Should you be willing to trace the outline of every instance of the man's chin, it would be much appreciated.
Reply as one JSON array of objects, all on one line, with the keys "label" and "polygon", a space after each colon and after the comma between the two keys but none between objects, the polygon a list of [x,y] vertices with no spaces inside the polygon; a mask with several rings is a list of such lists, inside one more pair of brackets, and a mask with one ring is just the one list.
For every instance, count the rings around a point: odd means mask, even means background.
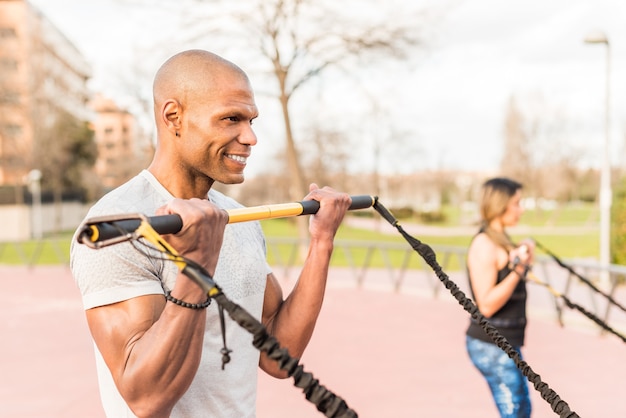
[{"label": "man's chin", "polygon": [[231,185],[240,184],[244,182],[244,175],[242,174],[238,176],[229,176],[229,177],[216,180],[219,183],[226,185]]}]

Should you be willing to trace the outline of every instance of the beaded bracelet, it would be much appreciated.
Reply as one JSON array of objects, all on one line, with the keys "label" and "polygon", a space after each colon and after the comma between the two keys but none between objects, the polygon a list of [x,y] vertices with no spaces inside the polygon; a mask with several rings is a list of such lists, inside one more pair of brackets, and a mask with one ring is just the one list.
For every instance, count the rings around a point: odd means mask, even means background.
[{"label": "beaded bracelet", "polygon": [[512,270],[513,272],[517,274],[519,278],[523,280],[525,279],[527,275],[529,270],[530,270],[530,266],[528,265],[524,265],[524,272],[520,274],[514,267]]},{"label": "beaded bracelet", "polygon": [[211,302],[211,298],[209,297],[206,301],[201,304],[194,304],[183,301],[171,296],[171,290],[170,292],[169,290],[165,292],[165,296],[166,300],[171,302],[175,304],[186,308],[195,309],[200,310],[198,309],[203,309],[207,308],[210,304]]}]

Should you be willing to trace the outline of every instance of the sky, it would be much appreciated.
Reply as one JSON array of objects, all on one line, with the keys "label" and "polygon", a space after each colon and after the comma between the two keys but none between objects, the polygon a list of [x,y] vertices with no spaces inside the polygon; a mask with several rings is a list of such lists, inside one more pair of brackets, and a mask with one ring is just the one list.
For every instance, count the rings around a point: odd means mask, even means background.
[{"label": "sky", "polygon": [[[396,69],[387,65],[384,74],[371,90],[390,119],[381,124],[374,120],[368,123],[394,127],[416,143],[391,156],[382,170],[387,172],[433,169],[497,170],[501,158],[506,105],[512,96],[529,113],[539,113],[556,124],[564,120],[570,127],[566,141],[557,145],[578,150],[583,165],[599,167],[604,161],[607,67],[610,71],[609,134],[612,164],[620,164],[626,155],[626,2],[611,0],[455,0],[432,30],[427,47],[409,63],[398,63]],[[123,106],[132,107],[127,85],[119,80],[133,78],[131,62],[138,49],[150,45],[153,40],[169,37],[169,41],[145,57],[146,64],[156,69],[176,48],[187,49],[176,37],[178,23],[158,9],[138,11],[115,0],[31,0],[66,36],[86,57],[93,69],[91,88],[114,99]],[[264,114],[263,101],[259,100],[262,116],[256,125],[259,142],[249,163],[248,176],[263,170],[269,157],[282,143],[281,135],[273,128],[281,123],[280,115],[270,112]],[[364,98],[355,94],[353,87],[336,86],[342,100],[332,99],[328,107],[335,114],[350,113]],[[354,167],[371,166],[375,158],[373,147],[364,136],[353,148]],[[584,43],[585,36],[602,30],[609,40],[610,46]],[[420,0],[425,6],[439,4],[438,0]],[[144,89],[150,87],[151,80],[141,80]],[[341,109],[334,109],[331,103],[339,103]],[[607,66],[607,49],[612,60]]]}]

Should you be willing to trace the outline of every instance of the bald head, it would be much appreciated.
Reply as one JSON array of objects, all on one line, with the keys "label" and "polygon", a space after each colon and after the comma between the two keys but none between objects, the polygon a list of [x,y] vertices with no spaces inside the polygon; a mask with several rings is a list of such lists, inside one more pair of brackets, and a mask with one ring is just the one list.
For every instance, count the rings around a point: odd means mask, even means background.
[{"label": "bald head", "polygon": [[243,70],[231,62],[213,53],[203,50],[189,50],[178,53],[167,60],[156,73],[153,85],[153,92],[155,111],[158,112],[162,103],[169,99],[174,99],[186,104],[189,99],[198,94],[209,94],[215,89],[220,89],[220,83],[229,77],[237,76],[249,81]]},{"label": "bald head", "polygon": [[155,153],[149,168],[152,173],[159,173],[159,181],[168,186],[170,191],[176,189],[176,196],[204,196],[215,180],[229,185],[243,181],[243,169],[251,147],[256,144],[256,136],[251,126],[258,113],[253,91],[247,76],[238,66],[212,53],[201,50],[188,50],[175,55],[166,61],[157,72],[153,85],[155,122],[157,135]]}]

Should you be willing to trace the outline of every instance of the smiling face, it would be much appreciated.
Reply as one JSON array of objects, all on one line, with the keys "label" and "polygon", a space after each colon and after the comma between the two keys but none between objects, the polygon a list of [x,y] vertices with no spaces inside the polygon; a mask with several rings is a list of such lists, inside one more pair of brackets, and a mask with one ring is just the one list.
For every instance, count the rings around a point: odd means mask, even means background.
[{"label": "smiling face", "polygon": [[175,148],[182,169],[188,171],[193,175],[205,176],[213,180],[226,184],[234,184],[244,182],[244,170],[252,147],[258,142],[251,123],[258,115],[252,90],[247,79],[235,73],[228,73],[220,77],[219,88],[208,89],[207,91],[192,91],[188,96],[188,105],[183,107],[181,125]]},{"label": "smiling face", "polygon": [[159,71],[155,80],[154,91],[158,141],[157,151],[150,170],[173,195],[184,198],[195,197],[204,197],[215,181],[227,184],[243,183],[245,166],[257,139],[251,125],[258,113],[252,89],[246,74],[233,64],[205,51],[189,51],[171,58]]}]

